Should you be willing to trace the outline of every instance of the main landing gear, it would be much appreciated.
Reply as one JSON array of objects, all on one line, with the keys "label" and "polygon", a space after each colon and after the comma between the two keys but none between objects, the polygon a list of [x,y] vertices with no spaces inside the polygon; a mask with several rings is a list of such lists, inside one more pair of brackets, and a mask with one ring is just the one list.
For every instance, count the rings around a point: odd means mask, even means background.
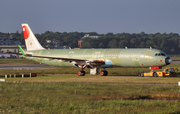
[{"label": "main landing gear", "polygon": [[103,76],[107,76],[108,74],[108,73],[105,69],[105,67],[102,71],[101,69],[100,75]]},{"label": "main landing gear", "polygon": [[[78,71],[78,76],[85,76],[85,72],[84,69],[88,66],[81,66],[81,70]],[[105,69],[105,67],[102,71],[101,69],[100,75],[103,76],[107,76],[108,74],[108,73]],[[93,74],[90,75],[98,75],[98,71],[97,69],[97,73]]]},{"label": "main landing gear", "polygon": [[82,70],[78,71],[78,76],[84,76],[85,75],[85,71],[83,69],[87,67],[85,66],[86,67],[82,66],[81,65],[81,69]]}]

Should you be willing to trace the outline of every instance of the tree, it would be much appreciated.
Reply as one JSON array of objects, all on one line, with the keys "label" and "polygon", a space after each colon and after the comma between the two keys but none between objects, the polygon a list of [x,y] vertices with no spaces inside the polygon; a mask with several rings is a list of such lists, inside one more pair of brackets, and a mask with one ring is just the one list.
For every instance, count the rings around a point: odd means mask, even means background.
[{"label": "tree", "polygon": [[117,48],[117,43],[116,39],[114,39],[110,41],[108,47],[113,48]]},{"label": "tree", "polygon": [[101,48],[105,48],[104,44],[101,42],[98,47]]},{"label": "tree", "polygon": [[124,46],[128,47],[129,45],[128,46],[128,42],[125,38],[124,40],[120,40],[119,42],[119,46],[117,47],[122,48],[126,47]]}]

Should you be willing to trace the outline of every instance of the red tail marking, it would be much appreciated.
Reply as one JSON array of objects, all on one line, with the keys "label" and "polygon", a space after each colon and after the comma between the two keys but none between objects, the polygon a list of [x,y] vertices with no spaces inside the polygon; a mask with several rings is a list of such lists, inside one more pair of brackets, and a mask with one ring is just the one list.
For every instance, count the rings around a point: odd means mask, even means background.
[{"label": "red tail marking", "polygon": [[22,27],[24,36],[25,40],[26,39],[29,37],[30,33],[30,32],[27,27],[28,26],[24,26]]}]

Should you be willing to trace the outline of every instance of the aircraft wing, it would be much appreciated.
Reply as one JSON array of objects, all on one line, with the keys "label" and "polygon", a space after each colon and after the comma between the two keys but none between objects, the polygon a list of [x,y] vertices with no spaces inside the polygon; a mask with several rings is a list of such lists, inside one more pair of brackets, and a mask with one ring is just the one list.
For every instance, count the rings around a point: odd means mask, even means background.
[{"label": "aircraft wing", "polygon": [[22,49],[20,45],[18,45],[20,49],[21,52],[20,53],[12,52],[0,53],[3,54],[14,54],[21,55],[25,57],[32,57],[43,58],[51,60],[55,59],[63,62],[69,62],[75,65],[75,66],[79,66],[90,65],[88,66],[93,67],[94,65],[97,66],[98,64],[98,66],[106,64],[105,63],[105,61],[103,60],[87,60],[83,59],[69,58],[54,57],[44,56],[38,56],[30,54],[26,53],[28,54],[25,53],[23,49]]},{"label": "aircraft wing", "polygon": [[69,58],[54,57],[44,56],[38,56],[30,54],[26,54],[23,49],[22,49],[20,45],[18,45],[21,52],[22,53],[11,52],[3,53],[6,54],[14,54],[21,55],[27,57],[32,57],[43,58],[51,60],[55,59],[63,62],[69,62],[77,66],[90,65],[88,66],[93,67],[94,65],[98,66],[96,65],[104,65],[105,63],[105,61],[103,60],[87,60],[83,59]]},{"label": "aircraft wing", "polygon": [[30,54],[26,54],[23,56],[29,57],[33,57],[42,58],[51,59],[55,59],[67,61],[85,61],[87,60],[79,59],[67,58],[55,57],[41,56],[35,56]]},{"label": "aircraft wing", "polygon": [[55,57],[41,56],[35,56],[30,54],[26,54],[23,56],[30,57],[45,58],[51,60],[51,59],[55,59],[59,60],[63,62],[69,62],[75,65],[80,65],[80,66],[84,65],[88,65],[92,67],[94,65],[104,65],[105,64],[104,60],[86,60],[82,59],[68,58]]},{"label": "aircraft wing", "polygon": [[1,53],[4,54],[14,54],[21,55],[25,57],[32,57],[43,58],[51,60],[55,59],[63,62],[69,62],[77,66],[88,65],[92,67],[94,66],[92,65],[97,65],[95,66],[100,65],[104,65],[105,64],[104,60],[88,60],[82,59],[68,58],[55,57],[41,56],[36,56],[31,54],[27,54],[23,53],[25,54],[13,52],[8,52],[6,53]]}]

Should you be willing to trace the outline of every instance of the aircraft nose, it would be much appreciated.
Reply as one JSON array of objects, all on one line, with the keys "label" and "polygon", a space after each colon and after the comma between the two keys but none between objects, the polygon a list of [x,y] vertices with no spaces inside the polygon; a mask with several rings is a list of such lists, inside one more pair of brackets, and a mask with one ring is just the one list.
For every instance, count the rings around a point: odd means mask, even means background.
[{"label": "aircraft nose", "polygon": [[167,65],[171,64],[172,61],[170,57],[168,57],[166,58],[165,59],[166,66]]}]

